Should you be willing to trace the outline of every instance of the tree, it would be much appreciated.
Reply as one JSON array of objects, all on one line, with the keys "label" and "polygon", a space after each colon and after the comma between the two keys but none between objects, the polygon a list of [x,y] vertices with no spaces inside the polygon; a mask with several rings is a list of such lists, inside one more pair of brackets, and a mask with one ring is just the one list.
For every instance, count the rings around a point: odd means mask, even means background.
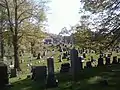
[{"label": "tree", "polygon": [[4,53],[4,33],[5,29],[6,21],[5,9],[4,8],[0,6],[0,44],[1,56],[0,57],[3,61]]},{"label": "tree", "polygon": [[41,20],[40,15],[41,17],[41,13],[40,12],[44,10],[44,6],[43,8],[44,4],[42,3],[35,3],[35,1],[31,0],[1,0],[0,2],[0,6],[4,7],[6,10],[7,17],[9,29],[10,29],[12,36],[12,42],[14,49],[14,58],[15,62],[14,64],[14,68],[19,70],[20,69],[18,52],[19,48],[19,46],[18,42],[21,36],[19,34],[20,28],[23,22],[24,21],[35,22],[35,23],[40,21]]},{"label": "tree", "polygon": [[107,28],[108,32],[107,31],[106,35],[104,35],[105,38],[104,39],[108,38],[106,37],[111,37],[111,39],[109,43],[109,45],[111,45],[115,43],[119,42],[120,38],[120,0],[81,0],[81,1],[83,4],[83,9],[85,9],[85,11],[88,11],[92,13],[92,15],[94,15],[98,16],[95,21],[97,21],[97,23],[101,23],[99,25],[99,29]]}]

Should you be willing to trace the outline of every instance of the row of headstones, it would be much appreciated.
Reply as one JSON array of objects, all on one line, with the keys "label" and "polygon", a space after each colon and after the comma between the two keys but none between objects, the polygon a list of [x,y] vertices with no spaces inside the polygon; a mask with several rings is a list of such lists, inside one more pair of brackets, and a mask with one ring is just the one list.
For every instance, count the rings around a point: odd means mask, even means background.
[{"label": "row of headstones", "polygon": [[[105,63],[104,65],[104,60],[101,56],[98,60],[98,65],[96,66],[100,66],[113,64],[119,64],[120,62],[120,58],[117,59],[117,56],[115,56],[114,55],[113,60],[111,64],[111,58],[110,57],[106,57],[105,59]],[[92,67],[92,63],[93,62],[89,61],[87,62],[86,63],[86,67],[88,68]]]},{"label": "row of headstones", "polygon": [[[74,48],[73,48],[70,53],[71,57],[70,55],[71,61],[71,69],[72,75],[74,80],[77,80],[77,76],[80,71],[82,67],[81,57],[80,59],[78,56],[78,51]],[[96,66],[103,66],[104,64],[104,60],[100,55],[100,58],[98,60],[98,65]],[[120,59],[117,60],[117,56],[113,57],[113,59],[112,64],[116,64],[120,63]],[[91,62],[92,61],[88,61],[87,63],[86,61],[86,67],[89,67],[87,68],[92,67]],[[106,57],[106,65],[109,65],[110,63],[110,57]]]},{"label": "row of headstones", "polygon": [[55,76],[54,71],[54,59],[52,58],[48,58],[47,61],[47,67],[45,66],[33,66],[31,71],[32,73],[32,79],[37,82],[41,82],[45,84],[47,88],[56,87],[58,86],[58,82]]},{"label": "row of headstones", "polygon": [[[52,58],[48,58],[47,61],[47,67],[45,66],[33,66],[32,69],[32,79],[37,82],[42,82],[43,83],[44,82],[46,86],[46,87],[50,88],[48,87],[54,87],[58,86],[58,82],[55,76],[54,71],[54,59]],[[9,85],[9,77],[7,65],[3,63],[0,63],[0,88],[3,87],[5,87],[8,83]],[[17,75],[16,74],[16,70],[15,69],[11,69],[11,72],[14,76],[11,77],[16,77]],[[47,84],[46,82],[47,80]]]},{"label": "row of headstones", "polygon": [[[65,63],[61,65],[60,73],[61,71],[61,73],[65,73],[70,71],[70,64],[69,63]],[[103,66],[104,65],[104,61],[103,58],[100,57],[98,60],[98,66]],[[120,58],[118,58],[118,61],[116,56],[114,57],[113,58],[112,64],[116,64],[120,63]],[[91,68],[92,66],[92,62],[94,61],[87,61],[86,64],[85,68],[86,67],[87,68]],[[105,65],[110,65],[111,63],[110,64],[110,60],[111,62],[110,57],[106,57],[105,60],[106,61]],[[80,60],[82,60],[81,57],[78,57],[80,61],[79,65],[81,70],[82,68],[83,70],[83,62]]]}]

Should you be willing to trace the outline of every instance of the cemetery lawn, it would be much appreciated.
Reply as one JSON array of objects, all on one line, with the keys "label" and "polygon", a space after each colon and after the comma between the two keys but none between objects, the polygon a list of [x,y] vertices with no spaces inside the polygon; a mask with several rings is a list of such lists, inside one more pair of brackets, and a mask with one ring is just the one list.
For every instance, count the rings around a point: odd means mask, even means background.
[{"label": "cemetery lawn", "polygon": [[[47,89],[48,90],[119,90],[120,86],[119,84],[120,80],[120,67],[119,63],[118,65],[105,66],[97,67],[81,70],[81,71],[78,76],[77,82],[73,82],[72,80],[72,76],[70,74],[66,73],[67,74],[61,74],[57,72],[59,72],[61,63],[65,63],[70,61],[65,60],[62,62],[58,62],[58,58],[57,60],[58,54],[54,56],[55,60],[55,73],[57,78],[59,82],[59,86],[57,88]],[[13,83],[13,87],[12,87],[8,90],[44,90],[45,88],[45,87],[42,82],[38,83],[36,83],[30,79],[25,78],[30,74],[29,66],[28,68],[27,65],[27,61],[22,64],[21,65],[22,71],[19,75],[19,76],[15,78],[11,78],[10,81],[12,85]],[[34,59],[32,62],[33,65],[46,65],[46,60],[40,63],[36,63],[39,61]],[[95,55],[93,56],[96,58],[99,56]],[[89,54],[87,58],[91,57],[90,56]],[[111,71],[114,70],[116,71]]]},{"label": "cemetery lawn", "polygon": [[[105,66],[94,68],[85,69],[81,71],[79,75],[78,80],[76,83],[72,82],[72,78],[71,75],[67,74],[56,74],[57,77],[59,81],[59,86],[57,88],[51,89],[46,89],[49,90],[119,90],[120,86],[119,84],[120,78],[119,79],[120,75],[120,65],[113,65],[111,66]],[[21,79],[15,78],[18,79],[11,84],[15,85],[9,90],[44,90],[44,86],[40,83],[36,83],[29,79],[26,79],[26,76],[23,75]],[[105,79],[108,83],[108,84],[105,83]],[[111,71],[113,70],[119,70],[117,71]]]}]

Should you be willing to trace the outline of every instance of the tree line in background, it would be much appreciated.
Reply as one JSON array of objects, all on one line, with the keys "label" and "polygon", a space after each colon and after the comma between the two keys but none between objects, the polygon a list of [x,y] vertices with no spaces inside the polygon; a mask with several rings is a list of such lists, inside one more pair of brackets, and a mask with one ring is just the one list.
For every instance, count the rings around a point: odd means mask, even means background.
[{"label": "tree line in background", "polygon": [[[12,47],[14,59],[14,63],[15,67],[14,68],[19,70],[20,69],[19,60],[19,54],[24,50],[25,50],[32,53],[33,54],[39,48],[41,44],[41,41],[45,36],[44,32],[43,34],[44,27],[44,23],[47,19],[46,18],[46,12],[48,8],[46,5],[49,2],[45,0],[38,0],[40,1],[32,0],[0,0],[0,36],[1,44],[0,42],[1,54],[1,58],[2,60],[5,55],[5,49],[7,46],[7,51],[11,49]],[[11,51],[10,53],[12,53]]]},{"label": "tree line in background", "polygon": [[119,45],[120,37],[120,0],[80,0],[81,4],[80,10],[79,12],[81,15],[80,22],[71,28],[71,30],[67,30],[67,28],[65,27],[61,30],[60,34],[67,33],[67,34],[72,31],[75,30],[75,32],[69,37],[74,36],[74,42],[75,45],[80,47],[81,48],[86,48],[101,51],[99,50],[104,50],[110,47],[114,47],[115,45]]}]

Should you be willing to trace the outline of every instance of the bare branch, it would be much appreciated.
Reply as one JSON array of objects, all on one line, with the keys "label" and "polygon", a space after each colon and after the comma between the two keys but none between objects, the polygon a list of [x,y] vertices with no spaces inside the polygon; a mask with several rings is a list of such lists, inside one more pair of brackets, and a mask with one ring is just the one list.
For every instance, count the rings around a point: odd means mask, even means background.
[{"label": "bare branch", "polygon": [[10,16],[10,12],[7,0],[5,0],[6,7],[7,11],[9,24],[10,25],[10,29],[13,33],[14,32],[13,29],[12,25],[13,26]]},{"label": "bare branch", "polygon": [[22,15],[26,13],[27,13],[28,10],[32,10],[34,9],[29,9],[24,11],[18,16],[17,20],[18,19],[19,20]]},{"label": "bare branch", "polygon": [[16,8],[19,8],[21,4],[22,5],[26,0],[24,0],[16,6],[18,7]]},{"label": "bare branch", "polygon": [[32,16],[27,16],[29,17],[25,17],[21,19],[18,23],[19,24],[20,24],[26,19],[30,18]]},{"label": "bare branch", "polygon": [[5,8],[7,7],[3,4],[1,3],[0,2],[0,6],[4,7]]}]

